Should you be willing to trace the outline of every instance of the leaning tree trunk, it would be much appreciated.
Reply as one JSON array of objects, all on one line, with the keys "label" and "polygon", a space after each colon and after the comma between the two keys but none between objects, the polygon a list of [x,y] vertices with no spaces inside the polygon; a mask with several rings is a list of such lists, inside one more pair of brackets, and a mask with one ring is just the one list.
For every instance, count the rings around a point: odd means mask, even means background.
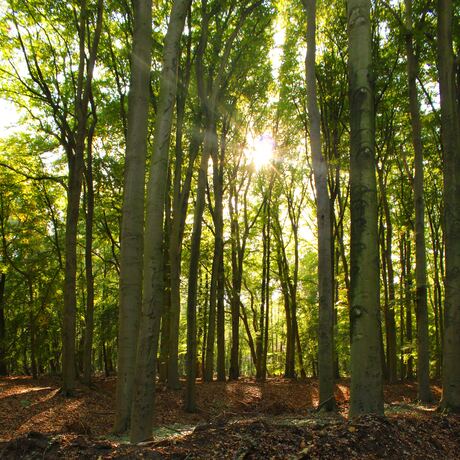
[{"label": "leaning tree trunk", "polygon": [[144,214],[145,171],[148,130],[149,97],[151,50],[151,25],[152,9],[151,0],[134,2],[134,25],[133,46],[131,60],[131,78],[128,102],[128,122],[122,215],[121,234],[119,297],[118,352],[116,399],[116,409],[114,431],[120,434],[128,429],[131,410],[139,320],[142,298],[142,269]]},{"label": "leaning tree trunk", "polygon": [[316,46],[316,0],[303,0],[307,14],[307,40],[306,73],[308,117],[310,128],[310,141],[316,192],[318,236],[318,279],[319,301],[319,329],[318,333],[319,339],[318,361],[319,383],[319,407],[326,410],[331,410],[335,409],[334,388],[334,378],[333,309],[332,241],[331,210],[327,181],[328,175],[326,160],[321,151],[321,141],[320,114],[317,101],[315,64]]},{"label": "leaning tree trunk", "polygon": [[430,356],[429,351],[428,315],[427,296],[426,253],[425,235],[423,177],[423,152],[420,113],[416,82],[418,71],[418,62],[414,51],[412,17],[412,0],[405,0],[406,10],[406,42],[407,64],[409,91],[409,104],[412,132],[412,140],[415,157],[414,197],[415,205],[415,241],[416,263],[415,273],[416,281],[416,307],[417,329],[417,368],[418,398],[423,402],[432,402],[432,396],[430,388],[429,369]]},{"label": "leaning tree trunk", "polygon": [[163,49],[163,66],[160,78],[160,88],[154,137],[153,154],[151,163],[147,194],[146,218],[144,248],[142,309],[137,350],[134,389],[131,416],[130,442],[137,442],[150,438],[152,433],[152,422],[154,398],[159,329],[164,297],[163,256],[163,219],[168,170],[168,158],[173,112],[177,89],[177,71],[180,52],[180,41],[185,23],[185,19],[191,0],[174,0]]},{"label": "leaning tree trunk", "polygon": [[383,393],[380,345],[379,278],[379,257],[377,215],[377,200],[374,151],[375,144],[374,95],[372,77],[371,27],[370,20],[370,0],[348,0],[349,67],[351,134],[350,171],[351,201],[351,303],[350,309],[351,331],[351,389],[350,416],[354,417],[366,413],[383,414]]},{"label": "leaning tree trunk", "polygon": [[460,412],[460,368],[458,361],[460,354],[460,227],[460,118],[454,69],[453,39],[452,35],[453,21],[453,0],[438,0],[438,64],[441,108],[441,132],[444,157],[443,173],[444,179],[444,210],[446,271],[445,276],[444,340],[443,363],[443,393],[441,406],[446,409]]}]

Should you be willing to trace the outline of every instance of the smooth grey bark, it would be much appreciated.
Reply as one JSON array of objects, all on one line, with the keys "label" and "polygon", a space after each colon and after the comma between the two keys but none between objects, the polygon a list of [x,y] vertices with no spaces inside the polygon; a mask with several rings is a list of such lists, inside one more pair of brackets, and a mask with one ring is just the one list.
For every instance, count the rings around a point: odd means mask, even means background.
[{"label": "smooth grey bark", "polygon": [[438,65],[441,111],[441,135],[444,158],[443,170],[444,182],[444,220],[445,242],[445,292],[444,325],[443,374],[442,378],[443,388],[441,407],[448,410],[460,412],[460,367],[458,363],[460,352],[460,205],[460,120],[457,82],[455,81],[453,42],[453,0],[438,0]]},{"label": "smooth grey bark", "polygon": [[168,171],[169,150],[172,121],[177,89],[177,72],[180,53],[180,41],[184,28],[186,15],[192,0],[174,0],[163,48],[163,60],[154,136],[153,153],[147,190],[146,219],[144,238],[143,286],[142,309],[137,348],[134,388],[131,416],[130,438],[131,442],[138,442],[150,438],[152,434],[152,420],[154,405],[154,399],[159,330],[164,298],[163,253],[163,220]]},{"label": "smooth grey bark", "polygon": [[318,228],[318,281],[319,303],[319,318],[318,335],[319,339],[318,360],[319,386],[319,408],[330,411],[335,409],[334,388],[334,352],[333,329],[334,316],[333,305],[333,272],[331,210],[328,188],[328,171],[326,159],[321,150],[321,121],[317,98],[315,61],[316,51],[316,0],[303,0],[307,15],[307,43],[306,68],[307,102],[311,152],[316,192],[317,224]]},{"label": "smooth grey bark", "polygon": [[416,283],[416,307],[417,329],[417,368],[418,398],[423,402],[431,402],[433,398],[431,393],[430,386],[429,364],[430,360],[429,345],[427,291],[426,256],[424,202],[424,179],[422,135],[420,116],[420,111],[416,81],[418,74],[418,59],[414,50],[412,16],[412,0],[405,0],[406,12],[406,45],[409,98],[409,105],[412,133],[412,142],[415,156],[414,161],[415,170],[414,183],[415,231],[415,241],[416,263],[415,273]]},{"label": "smooth grey bark", "polygon": [[135,0],[134,5],[134,21],[133,44],[131,59],[131,78],[128,99],[128,119],[121,230],[118,337],[118,352],[116,398],[116,408],[114,432],[121,433],[127,430],[129,426],[134,379],[139,321],[142,298],[142,271],[144,216],[145,171],[147,148],[151,55],[152,39],[152,0]]},{"label": "smooth grey bark", "polygon": [[379,259],[376,180],[375,173],[375,127],[374,94],[372,76],[371,28],[370,19],[370,0],[349,0],[347,6],[347,14],[349,49],[349,82],[351,129],[350,173],[351,239],[351,306],[350,310],[351,332],[351,386],[350,417],[355,417],[361,414],[370,413],[384,414],[380,342],[379,279]]}]

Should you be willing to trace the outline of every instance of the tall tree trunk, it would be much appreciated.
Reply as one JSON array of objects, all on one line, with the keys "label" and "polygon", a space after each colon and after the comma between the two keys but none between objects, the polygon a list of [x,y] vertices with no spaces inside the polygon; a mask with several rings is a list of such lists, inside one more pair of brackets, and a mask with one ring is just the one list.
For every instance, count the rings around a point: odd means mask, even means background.
[{"label": "tall tree trunk", "polygon": [[270,210],[271,204],[271,186],[270,184],[267,209],[267,213],[266,250],[266,256],[265,261],[266,267],[265,272],[266,276],[265,287],[265,320],[264,335],[263,354],[261,370],[261,379],[265,381],[267,374],[267,362],[269,338],[270,303],[271,294],[270,287],[270,272],[271,266],[270,262],[271,254],[271,214]]},{"label": "tall tree trunk", "polygon": [[415,215],[415,241],[416,263],[415,275],[416,279],[416,307],[417,329],[417,368],[418,398],[423,402],[432,402],[429,375],[429,365],[430,359],[429,350],[428,316],[427,293],[426,258],[424,207],[424,191],[423,152],[420,113],[416,82],[418,71],[418,60],[414,51],[412,17],[412,0],[405,0],[406,12],[406,45],[409,94],[409,105],[412,133],[412,140],[415,157],[414,162],[415,166],[414,189]]},{"label": "tall tree trunk", "polygon": [[87,162],[85,170],[86,188],[86,205],[85,228],[85,272],[87,293],[86,298],[85,330],[83,360],[83,382],[88,385],[91,383],[92,367],[92,356],[94,323],[94,280],[92,254],[93,244],[94,195],[93,171],[92,152],[92,141],[96,123],[95,107],[93,102],[93,120],[88,137],[87,156]]},{"label": "tall tree trunk", "polygon": [[27,281],[29,294],[29,319],[30,341],[30,348],[31,366],[32,378],[37,380],[38,376],[37,368],[36,351],[36,321],[34,313],[34,296],[33,283],[31,277],[28,277]]},{"label": "tall tree trunk", "polygon": [[230,361],[229,376],[229,380],[238,380],[240,374],[239,357],[239,328],[240,306],[241,276],[240,278],[240,255],[241,251],[239,237],[239,227],[237,214],[238,210],[233,208],[232,199],[235,199],[235,204],[237,205],[236,189],[232,183],[229,202],[230,208],[231,230],[231,254],[232,276],[231,307],[231,325],[232,335]]},{"label": "tall tree trunk", "polygon": [[213,213],[215,232],[214,252],[213,259],[211,285],[210,298],[209,321],[204,380],[209,381],[213,380],[214,364],[214,350],[216,331],[216,319],[220,292],[219,289],[219,280],[221,269],[223,246],[223,164],[225,156],[225,140],[227,128],[223,127],[221,138],[220,150],[216,149],[212,151],[213,167],[213,177],[214,199],[215,203]]},{"label": "tall tree trunk", "polygon": [[150,78],[152,19],[152,1],[135,0],[134,5],[134,24],[133,45],[131,57],[131,78],[128,99],[128,124],[122,212],[121,233],[118,334],[118,358],[114,432],[119,433],[125,432],[129,427],[134,380],[139,321],[142,299],[142,271],[144,216],[145,171],[147,148]]},{"label": "tall tree trunk", "polygon": [[317,223],[318,229],[318,281],[319,303],[319,324],[318,335],[319,339],[318,360],[319,384],[319,407],[328,411],[335,409],[334,388],[334,351],[333,328],[333,269],[331,211],[330,200],[328,189],[328,177],[327,162],[321,150],[321,141],[320,114],[317,100],[315,58],[316,54],[316,0],[304,0],[304,4],[307,14],[307,44],[306,67],[307,101],[311,151],[316,192]]},{"label": "tall tree trunk", "polygon": [[[168,358],[168,387],[172,389],[180,388],[178,368],[179,327],[180,321],[180,284],[181,262],[181,249],[191,183],[193,167],[201,142],[201,133],[197,134],[198,129],[193,128],[189,150],[189,162],[184,181],[182,184],[183,159],[183,137],[185,113],[185,108],[192,68],[191,61],[191,46],[192,36],[190,33],[187,43],[185,64],[183,69],[179,66],[179,83],[176,98],[176,131],[175,154],[172,205],[172,214],[169,244],[170,284],[170,298]],[[199,113],[196,125],[199,126],[201,118],[201,113]],[[188,16],[189,28],[191,28],[191,16],[189,12]]]},{"label": "tall tree trunk", "polygon": [[224,248],[222,243],[219,256],[220,260],[218,278],[217,310],[217,381],[226,381],[225,356],[225,316],[224,293],[225,285],[224,262]]},{"label": "tall tree trunk", "polygon": [[83,152],[79,152],[69,159],[69,173],[67,199],[65,235],[65,264],[64,297],[63,323],[62,334],[62,362],[63,384],[63,392],[67,395],[72,393],[75,386],[76,370],[75,352],[76,328],[76,307],[77,303],[76,292],[77,258],[77,230],[79,211],[80,197],[82,185],[83,157]]},{"label": "tall tree trunk", "polygon": [[164,298],[163,253],[164,248],[163,223],[165,196],[167,185],[169,149],[173,113],[177,89],[177,73],[180,50],[180,41],[185,23],[185,19],[191,0],[174,0],[163,48],[163,64],[160,80],[160,86],[151,165],[147,191],[146,218],[144,248],[142,309],[136,359],[136,366],[131,421],[130,442],[138,442],[151,437],[156,373],[156,364],[159,330]]},{"label": "tall tree trunk", "polygon": [[5,295],[6,273],[0,273],[0,376],[7,376],[6,351],[6,335],[5,312]]},{"label": "tall tree trunk", "polygon": [[285,270],[283,266],[283,262],[280,248],[279,246],[280,242],[278,240],[277,245],[277,261],[281,288],[283,295],[283,300],[285,312],[286,336],[285,364],[284,375],[285,378],[294,378],[295,374],[293,354],[290,348],[294,345],[292,326],[291,312],[289,292],[285,278]]},{"label": "tall tree trunk", "polygon": [[187,306],[187,351],[186,366],[187,382],[185,407],[188,412],[196,412],[196,398],[195,391],[197,348],[197,339],[196,335],[197,329],[196,319],[197,299],[198,275],[202,227],[202,220],[205,204],[208,163],[210,155],[216,148],[216,129],[214,115],[214,104],[210,109],[208,124],[206,128],[204,143],[199,172],[197,190],[194,218],[191,240]]},{"label": "tall tree trunk", "polygon": [[77,264],[77,241],[79,212],[84,164],[84,152],[87,139],[88,105],[90,97],[93,74],[102,27],[103,1],[99,0],[97,6],[97,24],[91,42],[88,57],[86,47],[88,39],[87,34],[87,8],[86,1],[82,1],[79,19],[79,63],[77,81],[75,106],[76,118],[76,129],[71,145],[67,145],[68,173],[67,204],[66,213],[65,252],[64,300],[63,311],[62,342],[62,363],[63,385],[62,390],[64,394],[71,394],[75,386],[76,371],[75,350],[76,328],[76,309],[77,301],[76,286]]},{"label": "tall tree trunk", "polygon": [[[193,133],[189,149],[189,163],[182,189],[180,191],[180,183],[181,177],[179,165],[183,161],[177,158],[177,154],[182,155],[182,151],[178,152],[179,147],[177,141],[178,135],[176,135],[176,161],[174,185],[173,212],[171,228],[169,254],[170,258],[170,292],[171,296],[170,305],[170,323],[169,340],[168,371],[168,387],[172,389],[180,389],[178,366],[179,328],[180,316],[180,286],[181,264],[181,249],[186,218],[191,184],[194,161],[198,153],[202,138],[201,132],[200,134]],[[180,123],[179,119],[176,123]]]},{"label": "tall tree trunk", "polygon": [[262,256],[262,268],[261,291],[261,297],[258,327],[256,334],[256,357],[257,355],[256,364],[256,379],[263,380],[263,366],[264,346],[263,348],[264,341],[265,321],[265,317],[267,313],[265,309],[266,301],[266,286],[267,276],[266,272],[267,264],[267,224],[266,220],[267,214],[267,203],[265,199],[263,207],[263,211],[262,240],[263,245]]},{"label": "tall tree trunk", "polygon": [[435,217],[428,211],[428,217],[430,228],[432,244],[434,272],[433,289],[433,299],[435,319],[435,327],[436,351],[435,355],[436,359],[436,378],[441,378],[442,356],[442,349],[441,345],[442,341],[441,327],[442,321],[442,292],[440,276],[439,259],[439,246],[440,246],[438,226],[434,222]]},{"label": "tall tree trunk", "polygon": [[438,64],[441,111],[441,134],[444,158],[443,172],[444,180],[444,214],[445,236],[445,258],[446,262],[445,285],[443,375],[443,392],[441,406],[445,409],[460,412],[460,368],[458,361],[460,354],[460,238],[460,123],[459,104],[455,78],[454,65],[453,38],[452,34],[453,24],[453,0],[438,0]]},{"label": "tall tree trunk", "polygon": [[351,309],[350,313],[351,325],[351,389],[350,416],[355,417],[361,414],[370,413],[384,414],[380,344],[379,277],[379,258],[377,216],[377,200],[375,170],[375,129],[374,96],[372,77],[372,65],[370,7],[370,0],[349,0],[347,5],[349,48],[349,67],[351,126],[350,182],[351,188]]},{"label": "tall tree trunk", "polygon": [[171,198],[170,194],[171,184],[171,170],[168,171],[167,191],[165,195],[165,210],[164,233],[164,251],[163,255],[164,267],[164,302],[163,311],[161,319],[161,329],[160,352],[158,367],[159,371],[159,381],[165,383],[168,379],[167,375],[169,348],[170,341],[169,337],[170,331],[171,307],[171,267],[169,251],[170,247],[171,223],[172,223],[171,214]]},{"label": "tall tree trunk", "polygon": [[406,367],[406,379],[413,379],[413,343],[412,308],[412,270],[411,247],[411,240],[406,237],[405,242],[405,265],[406,263],[405,272],[405,308],[406,318],[405,316],[406,334],[407,345],[406,347],[408,355]]},{"label": "tall tree trunk", "polygon": [[393,229],[387,192],[386,183],[383,169],[378,168],[378,178],[380,187],[383,212],[385,218],[386,230],[382,223],[382,232],[384,232],[384,236],[382,239],[382,265],[385,269],[386,278],[384,278],[387,285],[385,308],[385,314],[387,361],[386,370],[389,383],[396,383],[397,375],[396,333],[396,326],[394,309],[395,303],[394,271],[393,267],[392,252]]}]

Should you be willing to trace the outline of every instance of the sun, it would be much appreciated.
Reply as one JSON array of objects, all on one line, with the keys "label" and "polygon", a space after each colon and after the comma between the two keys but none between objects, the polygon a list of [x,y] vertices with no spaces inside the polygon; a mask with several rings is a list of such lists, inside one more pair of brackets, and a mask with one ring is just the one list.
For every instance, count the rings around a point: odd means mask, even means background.
[{"label": "sun", "polygon": [[273,157],[275,143],[271,135],[267,133],[260,135],[255,135],[249,134],[247,141],[247,147],[245,151],[248,159],[254,166],[257,171],[259,171],[270,163]]}]

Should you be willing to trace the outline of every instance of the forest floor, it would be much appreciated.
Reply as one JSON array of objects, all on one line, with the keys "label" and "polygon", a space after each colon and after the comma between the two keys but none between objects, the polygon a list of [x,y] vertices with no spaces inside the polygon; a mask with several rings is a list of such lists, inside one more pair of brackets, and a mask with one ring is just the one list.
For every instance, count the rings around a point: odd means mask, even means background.
[{"label": "forest floor", "polygon": [[[130,445],[126,438],[119,438],[110,434],[114,416],[114,400],[115,378],[96,378],[92,389],[80,385],[74,397],[66,398],[59,393],[59,380],[50,378],[42,378],[35,381],[28,377],[0,378],[0,459],[128,459],[135,458],[158,459],[367,459],[460,459],[460,416],[436,413],[436,405],[419,405],[416,400],[416,385],[412,382],[385,386],[386,417],[364,416],[351,421],[346,420],[349,396],[349,382],[341,379],[336,386],[338,413],[331,415],[314,412],[318,396],[317,380],[295,382],[278,378],[262,383],[247,379],[229,383],[198,383],[197,390],[198,413],[190,414],[183,411],[183,392],[168,390],[161,385],[157,387],[153,440],[139,445]],[[432,389],[437,402],[440,396],[439,385],[433,385]]]}]

